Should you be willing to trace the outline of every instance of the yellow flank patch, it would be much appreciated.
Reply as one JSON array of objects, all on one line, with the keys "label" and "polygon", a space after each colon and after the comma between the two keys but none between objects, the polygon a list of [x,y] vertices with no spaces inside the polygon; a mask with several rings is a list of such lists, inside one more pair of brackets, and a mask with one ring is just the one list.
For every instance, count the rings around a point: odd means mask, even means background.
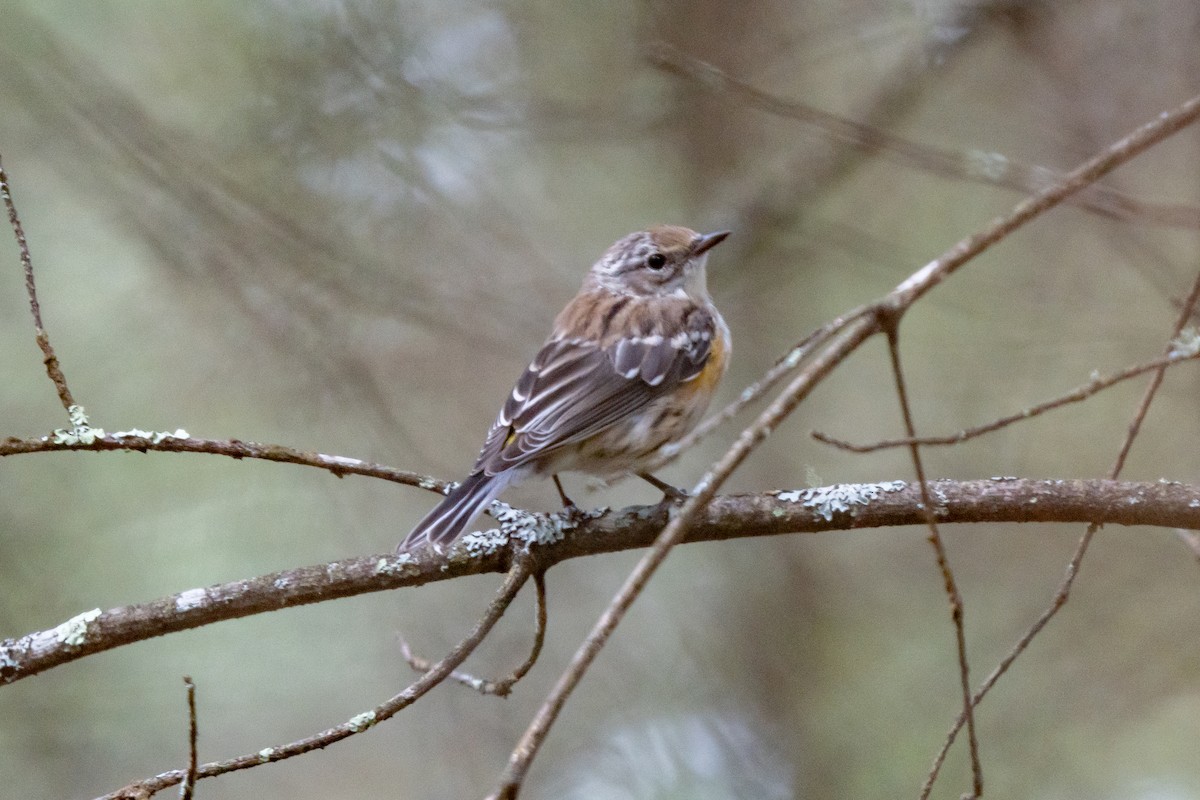
[{"label": "yellow flank patch", "polygon": [[718,335],[714,338],[707,361],[695,381],[696,391],[709,392],[714,391],[724,374],[728,352],[723,336]]}]

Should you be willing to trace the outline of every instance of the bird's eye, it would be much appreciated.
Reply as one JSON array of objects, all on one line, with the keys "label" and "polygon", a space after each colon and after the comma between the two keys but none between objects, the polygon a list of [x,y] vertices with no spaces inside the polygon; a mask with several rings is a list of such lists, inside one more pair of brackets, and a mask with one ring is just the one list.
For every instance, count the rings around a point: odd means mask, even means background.
[{"label": "bird's eye", "polygon": [[664,267],[666,262],[666,259],[664,255],[656,252],[647,257],[646,263],[649,268],[654,270],[658,270]]}]

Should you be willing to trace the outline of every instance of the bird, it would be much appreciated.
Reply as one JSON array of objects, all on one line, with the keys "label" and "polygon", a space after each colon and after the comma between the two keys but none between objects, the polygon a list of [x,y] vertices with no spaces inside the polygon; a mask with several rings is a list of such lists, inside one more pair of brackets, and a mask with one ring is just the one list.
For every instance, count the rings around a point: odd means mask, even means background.
[{"label": "bird", "polygon": [[682,226],[660,225],[619,238],[592,266],[577,293],[558,314],[551,333],[513,387],[489,431],[473,468],[409,533],[396,550],[406,552],[431,545],[438,549],[455,541],[469,523],[508,487],[533,476],[551,475],[565,508],[574,510],[557,473],[577,470],[607,480],[636,473],[673,500],[686,495],[644,470],[663,446],[677,441],[697,426],[726,370],[731,350],[730,332],[707,290],[706,267],[709,251],[728,237],[729,230],[703,234]]}]

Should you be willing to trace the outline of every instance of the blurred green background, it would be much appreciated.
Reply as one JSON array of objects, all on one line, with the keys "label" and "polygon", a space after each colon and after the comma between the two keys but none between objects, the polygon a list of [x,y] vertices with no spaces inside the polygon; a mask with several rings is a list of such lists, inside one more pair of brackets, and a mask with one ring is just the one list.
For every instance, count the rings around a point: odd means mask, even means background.
[{"label": "blurred green background", "polygon": [[[711,258],[711,290],[733,329],[735,357],[718,405],[728,401],[816,324],[875,297],[1022,197],[978,179],[979,152],[1064,171],[1200,87],[1200,7],[1194,1],[705,3],[233,2],[6,0],[0,27],[0,146],[32,244],[46,324],[77,398],[103,428],[186,429],[196,436],[275,442],[457,478],[468,468],[502,398],[591,262],[618,236],[660,221],[736,232]],[[675,552],[568,705],[521,795],[532,798],[913,798],[959,705],[953,631],[925,532],[905,529],[690,545]],[[184,673],[198,683],[202,760],[224,758],[309,735],[372,706],[410,681],[396,635],[436,658],[464,634],[497,585],[494,575],[260,616],[125,647],[0,689],[0,796],[85,799],[185,762]],[[190,455],[86,454],[34,455],[0,461],[0,638],[51,627],[77,613],[339,557],[389,551],[435,499],[419,490],[294,467]],[[1124,219],[1067,207],[1052,212],[970,265],[905,319],[904,350],[919,426],[940,433],[984,422],[1158,353],[1197,265],[1198,135],[1188,130],[1115,174],[1107,184],[1139,199],[1191,208],[1189,226],[1151,207]],[[1171,531],[1111,528],[1099,536],[1069,604],[981,708],[979,726],[988,796],[1034,798],[1200,798],[1200,568]],[[540,663],[507,701],[446,685],[389,723],[315,755],[202,783],[200,798],[467,798],[485,795],[545,692],[637,557],[635,553],[569,562],[550,572],[550,635]],[[812,428],[860,441],[900,433],[884,350],[877,342],[839,370],[728,484],[729,491],[912,477],[903,455],[849,456],[811,441]],[[988,526],[943,531],[965,598],[974,681],[986,675],[1050,600],[1082,529],[1076,526]],[[1108,470],[1141,387],[1130,383],[1081,405],[926,458],[931,476],[1101,476]],[[0,436],[35,436],[66,424],[34,344],[16,249],[7,233],[0,250]],[[904,162],[655,63],[675,53],[706,61],[768,93],[831,111],[962,159],[948,171]],[[1127,478],[1197,480],[1197,374],[1187,367],[1171,374],[1126,470]],[[468,667],[495,675],[520,662],[530,639],[531,600],[525,596]],[[731,425],[663,474],[688,485],[737,433]],[[589,494],[579,478],[567,482],[585,504],[653,503],[658,495],[636,481]],[[970,780],[960,741],[934,797],[958,797]],[[507,497],[532,508],[555,508],[553,487],[534,483]]]}]

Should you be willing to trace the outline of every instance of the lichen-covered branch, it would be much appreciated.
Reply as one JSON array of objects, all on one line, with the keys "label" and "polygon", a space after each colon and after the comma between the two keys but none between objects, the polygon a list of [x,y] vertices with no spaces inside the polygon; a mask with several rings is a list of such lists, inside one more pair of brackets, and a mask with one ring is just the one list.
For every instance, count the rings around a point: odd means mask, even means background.
[{"label": "lichen-covered branch", "polygon": [[[371,555],[294,569],[203,588],[195,588],[142,604],[88,610],[54,627],[0,642],[0,687],[57,666],[130,643],[221,621],[339,598],[507,570],[512,551],[497,536],[487,539],[488,547],[469,537],[445,555]],[[1200,486],[1169,482],[1142,483],[1099,480],[1040,480],[997,478],[979,481],[931,481],[929,486],[937,519],[943,524],[977,522],[1093,522],[1200,530]],[[698,516],[683,541],[710,541],[792,533],[815,533],[862,528],[924,524],[919,486],[899,483],[853,484],[716,497]],[[659,504],[605,512],[562,532],[559,540],[536,546],[537,563],[543,569],[563,560],[648,546],[667,523],[669,507]]]}]

